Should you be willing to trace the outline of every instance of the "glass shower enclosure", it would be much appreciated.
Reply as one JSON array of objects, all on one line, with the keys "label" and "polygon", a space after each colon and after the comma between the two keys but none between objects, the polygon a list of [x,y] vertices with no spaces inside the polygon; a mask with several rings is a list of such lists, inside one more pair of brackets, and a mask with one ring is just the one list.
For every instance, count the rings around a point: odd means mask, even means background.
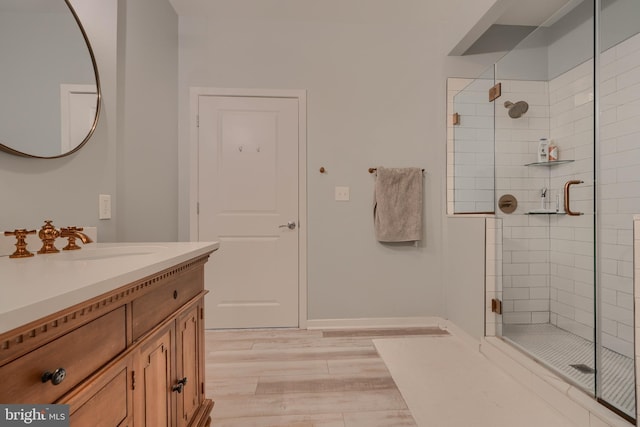
[{"label": "glass shower enclosure", "polygon": [[[493,84],[499,84],[501,95],[491,103],[493,107],[493,155],[486,159],[494,174],[494,215],[501,220],[500,324],[496,330],[503,338],[631,422],[636,418],[633,272],[633,215],[640,213],[640,3],[636,0],[570,0],[548,20],[496,63],[492,70],[472,82],[454,97],[454,110],[468,108],[470,93],[487,84],[487,75],[494,74]],[[468,131],[459,126],[466,120],[463,114],[454,128],[454,182],[469,183],[469,177],[456,176],[470,156],[455,149],[469,146],[462,143]],[[457,213],[465,213],[469,205],[460,203]],[[453,193],[466,194],[452,184]]]}]

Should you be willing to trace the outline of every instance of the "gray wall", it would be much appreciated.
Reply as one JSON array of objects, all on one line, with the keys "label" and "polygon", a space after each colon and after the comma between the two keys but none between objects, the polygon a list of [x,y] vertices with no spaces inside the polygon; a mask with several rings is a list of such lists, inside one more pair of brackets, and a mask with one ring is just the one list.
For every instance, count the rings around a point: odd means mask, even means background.
[{"label": "gray wall", "polygon": [[[188,171],[189,164],[185,155],[189,142],[189,86],[245,88],[307,89],[308,93],[308,310],[310,319],[368,318],[415,316],[444,316],[445,285],[442,224],[444,211],[446,134],[445,129],[446,77],[450,75],[477,75],[490,63],[476,58],[446,58],[446,54],[465,32],[455,24],[458,19],[477,20],[479,13],[465,15],[457,2],[430,2],[411,0],[402,3],[370,0],[332,1],[291,0],[279,1],[247,0],[218,0],[208,2],[209,13],[180,11],[180,74],[182,166]],[[391,167],[414,166],[425,168],[425,237],[420,246],[382,245],[375,241],[372,226],[372,199],[374,178],[366,169],[379,165]],[[181,238],[188,239],[188,173],[182,171]],[[335,185],[351,187],[351,202],[335,203],[333,197]],[[317,173],[322,165],[329,173]],[[482,309],[482,298],[476,303]]]},{"label": "gray wall", "polygon": [[449,217],[446,221],[445,227],[447,238],[445,242],[445,273],[447,278],[446,293],[446,310],[447,318],[475,338],[480,339],[484,334],[485,264],[485,218],[457,216],[459,217]]},{"label": "gray wall", "polygon": [[117,178],[118,182],[118,241],[175,241],[178,237],[178,160],[178,18],[171,4],[165,0],[138,0],[122,2],[121,13],[125,12],[124,32],[125,36],[119,51],[123,66],[123,72],[119,81],[119,103],[118,117],[120,122],[119,133]]},{"label": "gray wall", "polygon": [[[102,113],[95,134],[83,149],[72,155],[61,159],[45,160],[22,158],[0,152],[0,194],[3,200],[0,216],[0,229],[38,228],[44,219],[53,219],[58,226],[73,225],[97,226],[99,241],[166,241],[177,240],[177,16],[168,1],[144,0],[129,2],[122,0],[86,0],[73,5],[84,24],[97,58],[103,96]],[[98,217],[98,194],[112,194],[113,219],[100,221]]]},{"label": "gray wall", "polygon": [[2,207],[0,211],[0,229],[5,230],[39,227],[44,219],[53,219],[57,225],[86,225],[99,226],[99,237],[102,241],[115,239],[116,220],[98,222],[98,194],[103,193],[116,195],[116,97],[117,75],[117,2],[113,0],[86,0],[74,5],[79,16],[84,23],[98,61],[104,98],[101,118],[93,138],[82,150],[68,157],[52,160],[41,160],[18,157],[0,152],[0,194],[2,198]]}]

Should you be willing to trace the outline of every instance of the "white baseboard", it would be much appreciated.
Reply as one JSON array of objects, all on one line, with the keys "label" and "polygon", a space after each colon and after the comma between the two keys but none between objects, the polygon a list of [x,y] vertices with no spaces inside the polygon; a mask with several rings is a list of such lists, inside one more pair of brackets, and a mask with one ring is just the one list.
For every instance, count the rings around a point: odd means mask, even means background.
[{"label": "white baseboard", "polygon": [[307,320],[307,329],[343,329],[376,328],[420,327],[444,327],[447,322],[443,318],[435,317],[406,317],[384,318],[367,318],[345,319],[311,319]]}]

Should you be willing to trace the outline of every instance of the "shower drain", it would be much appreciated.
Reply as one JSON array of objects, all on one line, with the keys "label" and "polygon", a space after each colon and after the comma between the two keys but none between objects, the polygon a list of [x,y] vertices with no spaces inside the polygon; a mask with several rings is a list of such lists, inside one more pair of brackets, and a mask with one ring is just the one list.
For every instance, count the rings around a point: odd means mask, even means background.
[{"label": "shower drain", "polygon": [[592,368],[585,364],[572,364],[568,365],[570,366],[584,374],[594,374],[596,370]]}]

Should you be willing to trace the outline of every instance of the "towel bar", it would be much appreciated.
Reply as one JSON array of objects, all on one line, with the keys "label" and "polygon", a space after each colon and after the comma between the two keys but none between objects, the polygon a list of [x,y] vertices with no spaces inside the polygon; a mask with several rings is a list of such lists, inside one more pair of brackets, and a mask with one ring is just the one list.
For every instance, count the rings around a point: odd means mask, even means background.
[{"label": "towel bar", "polygon": [[[371,174],[375,173],[377,170],[377,168],[370,168],[369,167],[368,172]],[[425,171],[425,169],[422,169],[423,174]]]}]

